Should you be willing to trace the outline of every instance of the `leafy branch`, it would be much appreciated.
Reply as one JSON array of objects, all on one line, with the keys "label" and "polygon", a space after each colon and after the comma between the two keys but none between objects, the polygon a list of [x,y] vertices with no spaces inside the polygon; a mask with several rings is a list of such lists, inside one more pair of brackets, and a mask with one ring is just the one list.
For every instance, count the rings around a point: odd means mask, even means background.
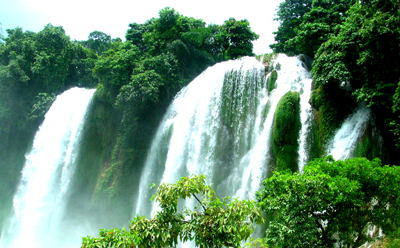
[{"label": "leafy branch", "polygon": [[[142,216],[138,216],[131,222],[129,235],[124,232],[117,232],[121,236],[130,237],[129,241],[129,245],[144,247],[174,247],[180,242],[194,241],[197,247],[207,248],[208,247],[239,247],[243,241],[247,240],[253,231],[253,223],[259,224],[263,222],[261,211],[257,204],[253,201],[247,200],[230,199],[229,197],[219,199],[210,185],[207,185],[205,176],[202,175],[198,176],[184,177],[174,184],[164,183],[159,186],[157,193],[151,198],[159,204],[160,208],[151,219]],[[99,238],[94,238],[88,237],[84,239],[85,244],[81,247],[87,248],[96,246],[99,242],[105,242],[104,245],[115,245],[114,239],[107,238],[107,232],[102,231]],[[201,206],[202,212],[198,212],[198,207],[191,208],[185,207],[180,213],[178,210],[178,199],[184,199],[182,200],[193,198]],[[121,245],[128,245],[127,241],[122,240]]]}]

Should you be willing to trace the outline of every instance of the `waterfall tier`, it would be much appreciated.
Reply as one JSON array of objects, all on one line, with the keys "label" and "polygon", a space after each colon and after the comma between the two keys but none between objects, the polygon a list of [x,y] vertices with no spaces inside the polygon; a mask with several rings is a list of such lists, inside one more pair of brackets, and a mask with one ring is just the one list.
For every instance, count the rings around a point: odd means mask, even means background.
[{"label": "waterfall tier", "polygon": [[[26,156],[26,162],[22,171],[21,180],[13,200],[13,215],[9,221],[9,225],[2,234],[1,247],[68,247],[69,237],[63,237],[62,230],[62,222],[64,210],[68,196],[69,183],[74,175],[75,161],[78,151],[78,145],[86,111],[95,90],[73,88],[58,96],[45,116],[44,121],[37,132],[34,139],[32,149]],[[66,241],[61,245],[60,240]]]}]

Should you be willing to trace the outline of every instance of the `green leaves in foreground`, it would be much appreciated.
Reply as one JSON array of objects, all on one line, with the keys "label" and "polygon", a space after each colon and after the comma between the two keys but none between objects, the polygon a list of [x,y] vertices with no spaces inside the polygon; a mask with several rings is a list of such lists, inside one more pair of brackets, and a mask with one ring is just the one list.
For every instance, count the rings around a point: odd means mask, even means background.
[{"label": "green leaves in foreground", "polygon": [[286,171],[276,173],[264,182],[265,189],[259,193],[258,198],[262,205],[263,210],[274,215],[274,219],[270,224],[266,234],[267,244],[277,247],[332,247],[339,243],[346,247],[358,247],[370,239],[366,234],[369,227],[374,226],[381,228],[384,234],[389,234],[400,226],[400,167],[381,166],[381,162],[377,160],[370,161],[364,158],[356,158],[343,161],[334,161],[332,157],[312,161],[305,168],[303,174]]},{"label": "green leaves in foreground", "polygon": [[[253,223],[261,224],[263,220],[260,210],[254,201],[233,199],[228,198],[220,199],[216,196],[214,191],[210,186],[205,184],[206,177],[201,175],[199,176],[185,177],[174,184],[170,184],[164,183],[160,185],[156,194],[152,199],[158,202],[161,209],[150,220],[143,216],[138,216],[131,222],[130,231],[116,229],[108,230],[101,230],[98,238],[88,237],[83,239],[82,247],[86,248],[93,247],[172,247],[177,245],[178,241],[194,241],[197,247],[207,248],[208,247],[239,247],[242,241],[247,240],[253,231]],[[178,212],[178,200],[192,198],[196,203],[193,209],[184,207],[183,210]]]},{"label": "green leaves in foreground", "polygon": [[89,236],[82,239],[82,247],[116,247],[122,248],[131,247],[136,247],[136,243],[140,243],[140,238],[136,234],[126,230],[123,228],[121,229],[101,229],[99,233],[99,238],[94,238]]}]

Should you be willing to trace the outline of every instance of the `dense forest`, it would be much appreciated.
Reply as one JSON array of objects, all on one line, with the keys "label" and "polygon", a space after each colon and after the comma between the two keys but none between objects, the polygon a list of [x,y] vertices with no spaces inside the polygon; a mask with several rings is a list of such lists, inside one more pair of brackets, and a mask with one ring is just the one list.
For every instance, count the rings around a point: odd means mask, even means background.
[{"label": "dense forest", "polygon": [[[186,177],[173,184],[161,184],[152,199],[160,204],[161,211],[151,219],[139,216],[134,219],[128,229],[101,230],[98,238],[83,238],[82,247],[101,247],[114,244],[118,247],[175,247],[179,241],[193,240],[198,247],[240,247],[253,233],[253,223],[262,224],[267,231],[261,239],[248,241],[245,247],[333,247],[338,244],[342,247],[358,247],[374,238],[367,235],[369,226],[378,226],[388,239],[383,240],[387,248],[399,246],[400,206],[400,167],[382,164],[399,165],[397,154],[400,148],[400,0],[369,0],[355,1],[333,0],[284,0],[277,9],[278,30],[274,33],[276,43],[271,45],[274,53],[262,56],[267,70],[276,53],[285,53],[291,56],[299,55],[312,74],[313,86],[310,102],[314,112],[312,138],[314,145],[311,151],[311,161],[300,174],[293,158],[299,126],[298,93],[288,92],[278,106],[281,114],[289,107],[293,115],[275,114],[273,147],[277,158],[277,171],[264,181],[263,189],[257,193],[256,200],[220,199],[203,176]],[[96,89],[84,129],[84,136],[73,191],[80,194],[74,199],[74,192],[67,206],[70,210],[79,209],[76,214],[99,213],[93,222],[105,221],[111,226],[128,223],[133,199],[125,197],[139,188],[136,178],[140,173],[153,136],[167,108],[177,93],[208,67],[219,62],[254,55],[252,42],[260,37],[251,30],[249,21],[230,18],[221,25],[207,24],[202,20],[184,16],[169,7],[159,10],[159,16],[142,24],[130,23],[124,41],[118,38],[114,39],[100,31],[91,32],[86,41],[71,40],[61,26],[46,25],[42,31],[36,33],[18,28],[6,30],[7,36],[0,36],[0,188],[0,217],[0,229],[12,205],[12,201],[25,159],[24,154],[30,149],[33,137],[57,95],[74,86]],[[360,104],[364,104],[373,111],[374,120],[384,140],[385,153],[381,157],[371,137],[365,137],[358,150],[360,158],[336,161],[326,155],[325,146],[345,119]],[[178,199],[194,198],[198,201],[199,209],[181,211],[177,206]],[[272,91],[276,79],[269,77],[268,88]],[[281,141],[282,132],[291,137],[289,141]],[[88,207],[83,199],[90,199],[92,205]]]}]

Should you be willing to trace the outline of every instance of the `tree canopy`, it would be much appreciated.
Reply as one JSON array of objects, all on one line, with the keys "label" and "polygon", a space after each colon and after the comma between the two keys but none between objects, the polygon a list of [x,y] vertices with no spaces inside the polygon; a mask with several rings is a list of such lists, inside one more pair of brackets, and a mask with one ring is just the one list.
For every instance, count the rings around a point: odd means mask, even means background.
[{"label": "tree canopy", "polygon": [[219,35],[221,36],[225,43],[224,48],[226,48],[226,57],[233,59],[243,56],[255,55],[252,53],[253,47],[252,41],[256,41],[260,36],[251,31],[250,27],[250,23],[246,20],[242,20],[238,21],[233,18],[228,19],[230,20],[225,21],[222,27],[222,31]]},{"label": "tree canopy", "polygon": [[368,235],[367,229],[373,226],[382,229],[384,234],[389,234],[394,231],[400,226],[400,173],[400,167],[382,166],[380,160],[376,159],[372,161],[362,158],[356,158],[343,161],[334,161],[332,157],[327,157],[310,162],[304,169],[304,173],[293,173],[289,171],[276,172],[264,182],[264,189],[256,196],[261,203],[262,209],[269,213],[274,214],[266,233],[266,242],[273,247],[334,247],[335,244],[339,244],[343,247],[357,247],[372,239]]},{"label": "tree canopy", "polygon": [[86,47],[92,50],[97,54],[100,55],[104,52],[108,50],[112,41],[111,36],[107,35],[104,33],[100,31],[94,31],[89,34],[88,39],[87,41],[82,41],[82,44]]},{"label": "tree canopy", "polygon": [[304,0],[286,0],[279,5],[277,13],[277,20],[281,21],[278,31],[274,33],[277,43],[270,46],[276,52],[282,52],[290,55],[303,54],[313,58],[320,45],[329,39],[333,35],[337,33],[338,29],[338,25],[344,21],[347,15],[347,10],[358,1],[352,0]]}]

